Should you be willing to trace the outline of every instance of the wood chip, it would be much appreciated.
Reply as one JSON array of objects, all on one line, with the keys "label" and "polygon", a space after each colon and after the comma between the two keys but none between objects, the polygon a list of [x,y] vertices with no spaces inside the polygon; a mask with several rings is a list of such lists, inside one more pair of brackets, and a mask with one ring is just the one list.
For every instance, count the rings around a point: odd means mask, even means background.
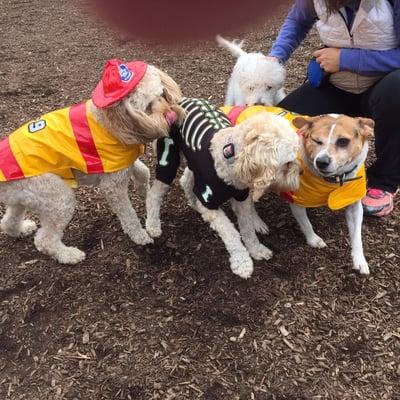
[{"label": "wood chip", "polygon": [[283,338],[283,342],[293,351],[297,352],[301,352],[301,350],[297,349],[290,341],[285,338]]},{"label": "wood chip", "polygon": [[286,328],[283,325],[279,327],[279,330],[282,336],[286,337],[290,334],[289,333]]},{"label": "wood chip", "polygon": [[89,343],[90,339],[89,333],[87,332],[86,331],[83,335],[82,340],[82,342],[84,345]]}]

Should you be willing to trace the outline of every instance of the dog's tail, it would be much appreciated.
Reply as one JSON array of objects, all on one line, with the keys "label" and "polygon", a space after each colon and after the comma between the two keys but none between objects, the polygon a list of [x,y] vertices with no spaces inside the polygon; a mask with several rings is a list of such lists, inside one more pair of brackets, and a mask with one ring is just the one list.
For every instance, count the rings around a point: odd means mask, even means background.
[{"label": "dog's tail", "polygon": [[219,35],[216,35],[216,40],[220,46],[227,49],[234,56],[238,58],[239,57],[245,54],[248,54],[243,50],[242,49],[243,41],[237,42],[239,41],[235,41],[231,42],[225,39]]}]

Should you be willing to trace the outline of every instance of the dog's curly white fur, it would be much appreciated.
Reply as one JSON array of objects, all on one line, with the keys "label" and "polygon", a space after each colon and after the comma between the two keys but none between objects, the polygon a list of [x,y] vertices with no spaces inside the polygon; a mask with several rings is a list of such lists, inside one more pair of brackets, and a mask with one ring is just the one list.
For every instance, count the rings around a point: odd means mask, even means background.
[{"label": "dog's curly white fur", "polygon": [[[267,227],[262,223],[255,223],[253,219],[248,217],[254,213],[253,201],[258,199],[261,195],[273,185],[284,190],[295,190],[299,183],[299,165],[296,159],[299,143],[298,139],[287,121],[269,113],[262,113],[249,119],[236,127],[229,127],[216,132],[211,141],[210,150],[218,177],[226,183],[239,189],[250,188],[252,196],[248,196],[246,200],[241,202],[231,198],[230,202],[238,220],[240,234],[221,208],[214,210],[207,208],[201,203],[193,192],[194,182],[193,172],[186,168],[180,182],[190,206],[200,213],[203,219],[216,231],[223,241],[230,256],[230,264],[232,272],[243,278],[249,278],[253,271],[253,262],[251,258],[258,260],[271,258],[272,251],[259,242],[255,230],[266,231]],[[167,193],[169,186],[156,179],[147,196],[146,205],[147,216],[146,229],[150,236],[155,237],[161,235],[160,208],[163,196]],[[232,162],[228,163],[223,154],[223,148],[229,138],[233,138],[236,154]]]},{"label": "dog's curly white fur", "polygon": [[218,35],[216,39],[220,46],[228,50],[234,56],[238,58],[230,77],[226,94],[225,105],[251,105],[260,104],[268,106],[277,105],[286,95],[283,87],[286,75],[285,68],[276,60],[259,53],[254,52],[248,53],[242,49],[243,42],[231,42]]},{"label": "dog's curly white fur", "polygon": [[[0,202],[5,203],[7,208],[0,225],[2,232],[15,237],[27,236],[36,230],[36,225],[33,221],[24,219],[26,209],[38,214],[41,226],[34,238],[36,249],[54,258],[60,263],[73,264],[80,262],[85,258],[85,253],[74,247],[67,247],[62,241],[63,232],[73,216],[76,202],[74,192],[59,176],[48,173],[41,176],[0,183]],[[117,103],[103,109],[97,108],[91,104],[93,114],[98,122],[123,144],[147,143],[168,134],[170,127],[164,115],[170,111],[176,112],[179,120],[183,118],[184,112],[177,104],[181,97],[180,89],[173,79],[155,67],[149,65],[145,75],[135,90]],[[88,175],[73,171],[78,184],[87,184],[99,186],[114,213],[119,217],[123,230],[135,243],[143,245],[154,241],[142,227],[129,199],[128,192],[129,179],[134,179],[142,196],[146,192],[149,185],[149,169],[138,159],[130,167],[114,173]]]}]

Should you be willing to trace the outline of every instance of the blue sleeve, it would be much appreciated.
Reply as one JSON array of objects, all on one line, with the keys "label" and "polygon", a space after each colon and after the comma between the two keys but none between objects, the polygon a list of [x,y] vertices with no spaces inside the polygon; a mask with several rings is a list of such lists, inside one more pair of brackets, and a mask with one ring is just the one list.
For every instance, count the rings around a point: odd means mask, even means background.
[{"label": "blue sleeve", "polygon": [[374,75],[383,73],[387,73],[400,68],[400,48],[392,49],[383,51],[359,49],[341,49],[340,56],[340,70],[355,72],[364,75]]},{"label": "blue sleeve", "polygon": [[[343,70],[355,72],[366,75],[372,75],[391,72],[396,69],[400,69],[400,46],[394,49],[378,51],[380,50],[352,49],[341,49],[340,58],[340,70]],[[394,14],[394,27],[398,43],[400,44],[400,0],[394,0],[393,4]]]},{"label": "blue sleeve", "polygon": [[271,56],[277,57],[282,62],[286,62],[290,57],[293,52],[300,44],[304,39],[316,21],[317,17],[312,1],[308,0],[295,0],[295,1],[284,22],[281,28],[277,38],[269,54]]}]

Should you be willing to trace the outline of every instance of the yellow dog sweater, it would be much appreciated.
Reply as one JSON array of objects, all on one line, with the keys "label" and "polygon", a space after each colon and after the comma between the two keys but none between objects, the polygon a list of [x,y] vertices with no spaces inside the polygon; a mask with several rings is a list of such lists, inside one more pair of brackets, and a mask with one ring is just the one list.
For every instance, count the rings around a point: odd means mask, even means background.
[{"label": "yellow dog sweater", "polygon": [[[350,181],[333,183],[328,181],[321,177],[316,175],[304,164],[303,160],[300,159],[304,171],[301,176],[299,189],[293,193],[282,193],[281,196],[290,202],[297,204],[304,207],[316,207],[327,206],[333,210],[338,210],[346,207],[363,198],[366,193],[366,176],[364,163],[362,164],[356,174],[355,179]],[[248,118],[261,112],[269,112],[284,117],[290,122],[299,115],[278,107],[256,106],[240,107],[242,106],[225,106],[220,108],[228,117],[233,125],[241,123]]]},{"label": "yellow dog sweater", "polygon": [[144,145],[126,145],[121,143],[99,124],[89,110],[90,100],[70,107],[54,111],[44,115],[38,120],[25,124],[0,142],[0,181],[12,181],[41,175],[45,173],[51,173],[59,175],[68,184],[73,187],[77,186],[72,170],[78,170],[87,174],[99,174],[115,172],[129,167],[144,151]]}]

